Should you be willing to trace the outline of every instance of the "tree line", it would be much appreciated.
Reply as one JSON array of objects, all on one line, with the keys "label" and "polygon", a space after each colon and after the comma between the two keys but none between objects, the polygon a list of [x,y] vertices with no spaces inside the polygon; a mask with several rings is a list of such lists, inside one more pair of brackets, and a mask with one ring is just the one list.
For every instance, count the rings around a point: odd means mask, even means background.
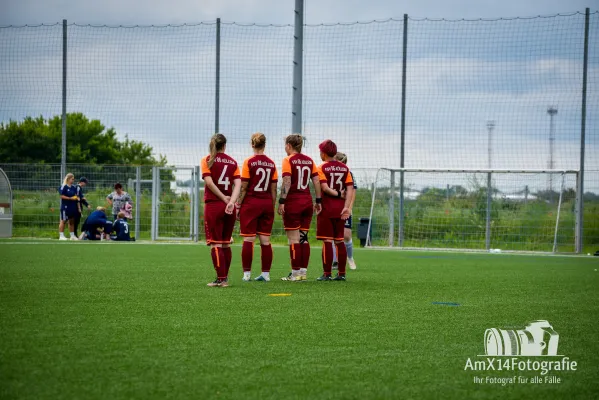
[{"label": "tree line", "polygon": [[[140,141],[130,140],[126,135],[124,140],[119,140],[116,130],[112,127],[107,129],[98,119],[89,120],[83,113],[68,113],[67,118],[67,163],[72,164],[93,164],[144,165],[166,166],[167,162],[166,157],[160,154],[157,158],[153,156],[153,150],[151,146]],[[0,123],[0,163],[60,163],[62,152],[62,116],[56,116],[48,120],[41,116],[36,118],[28,117],[21,121],[10,121],[6,123]]]}]

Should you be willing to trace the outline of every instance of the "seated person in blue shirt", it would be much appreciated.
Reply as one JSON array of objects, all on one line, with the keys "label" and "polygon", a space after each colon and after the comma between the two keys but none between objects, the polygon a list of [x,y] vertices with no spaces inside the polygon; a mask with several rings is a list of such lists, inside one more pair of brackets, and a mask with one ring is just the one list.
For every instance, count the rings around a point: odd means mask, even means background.
[{"label": "seated person in blue shirt", "polygon": [[112,230],[112,223],[107,220],[106,212],[104,207],[97,207],[96,211],[92,212],[86,219],[83,225],[82,231],[83,232],[81,237],[90,240],[100,240],[103,234],[107,240],[111,239],[108,237]]},{"label": "seated person in blue shirt", "polygon": [[135,241],[135,238],[131,238],[130,235],[129,226],[124,212],[118,212],[117,219],[114,223],[112,228],[112,232],[111,240],[120,241]]}]

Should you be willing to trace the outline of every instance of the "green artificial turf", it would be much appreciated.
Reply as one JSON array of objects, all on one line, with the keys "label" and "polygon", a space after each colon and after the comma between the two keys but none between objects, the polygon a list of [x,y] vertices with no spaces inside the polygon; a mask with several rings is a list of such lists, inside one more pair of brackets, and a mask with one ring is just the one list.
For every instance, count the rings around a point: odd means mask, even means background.
[{"label": "green artificial turf", "polygon": [[[206,283],[215,279],[208,248],[202,245],[89,243],[24,243],[0,241],[0,398],[41,399],[157,399],[161,398],[226,399],[276,399],[499,398],[597,398],[599,391],[599,258],[497,254],[356,250],[357,271],[349,271],[347,282],[314,282],[321,272],[319,248],[313,248],[308,282],[296,283],[278,280],[288,271],[288,249],[276,247],[271,283],[241,282],[240,247],[234,247],[230,288],[207,288]],[[561,379],[559,384],[509,384],[473,383],[474,377],[539,377],[539,372],[464,370],[467,359],[479,360],[484,352],[483,336],[486,328],[523,328],[529,321],[547,319],[559,334],[559,353],[579,363],[576,371],[548,373]],[[260,270],[257,249],[253,276]],[[268,296],[279,293],[291,293],[285,297]],[[460,306],[432,303],[456,303]]]}]

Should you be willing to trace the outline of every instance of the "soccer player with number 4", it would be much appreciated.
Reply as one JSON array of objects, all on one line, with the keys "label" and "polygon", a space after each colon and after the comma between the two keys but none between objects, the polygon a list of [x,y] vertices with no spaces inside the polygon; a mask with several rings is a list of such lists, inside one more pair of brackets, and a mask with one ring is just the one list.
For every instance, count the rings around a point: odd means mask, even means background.
[{"label": "soccer player with number 4", "polygon": [[[311,158],[301,153],[304,138],[299,134],[291,134],[285,140],[285,150],[288,156],[283,160],[282,169],[283,182],[280,195],[278,212],[283,218],[283,224],[288,238],[292,270],[289,276],[281,279],[285,281],[304,281],[306,278],[310,255],[310,246],[308,240],[308,233],[314,213],[319,214],[321,210],[321,193],[317,167]],[[316,199],[313,205],[309,185],[310,179],[314,184]]]},{"label": "soccer player with number 4", "polygon": [[270,270],[272,265],[273,253],[270,237],[274,220],[274,211],[276,198],[277,174],[275,163],[264,154],[266,139],[265,135],[261,133],[256,133],[251,136],[251,145],[254,155],[246,159],[243,164],[241,176],[241,192],[236,204],[240,225],[240,233],[243,238],[242,251],[243,282],[251,281],[251,269],[253,258],[254,243],[258,234],[261,248],[261,275],[254,280],[266,282],[270,280]]},{"label": "soccer player with number 4", "polygon": [[205,183],[204,200],[205,204],[204,213],[204,220],[206,239],[207,244],[211,246],[211,254],[214,267],[218,277],[214,282],[208,283],[209,287],[228,287],[228,273],[231,265],[232,255],[230,247],[234,225],[236,220],[235,212],[235,203],[239,195],[241,183],[239,169],[236,161],[225,153],[227,140],[224,135],[218,133],[212,136],[209,147],[210,154],[201,160],[201,173]]},{"label": "soccer player with number 4", "polygon": [[[351,215],[351,208],[354,190],[352,177],[347,166],[336,159],[337,147],[333,141],[326,140],[319,145],[321,159],[325,162],[319,167],[319,176],[323,195],[322,206],[322,212],[318,215],[317,224],[317,239],[323,241],[322,259],[324,275],[316,280],[323,281],[346,281],[346,273],[347,254],[344,239],[344,228],[345,222]],[[331,277],[333,258],[333,242],[336,246],[338,262],[338,273],[335,279]],[[345,190],[345,200],[341,197]]]}]

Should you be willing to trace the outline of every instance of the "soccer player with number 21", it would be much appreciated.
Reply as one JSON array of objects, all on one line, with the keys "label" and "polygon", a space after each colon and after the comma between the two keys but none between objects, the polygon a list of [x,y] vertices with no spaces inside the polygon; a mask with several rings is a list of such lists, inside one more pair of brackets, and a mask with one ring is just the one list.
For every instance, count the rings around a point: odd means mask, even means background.
[{"label": "soccer player with number 21", "polygon": [[251,136],[251,145],[254,155],[246,159],[243,164],[241,176],[241,192],[235,206],[239,210],[238,215],[240,222],[240,233],[243,238],[242,252],[243,282],[251,281],[251,269],[253,257],[254,243],[258,234],[261,248],[261,275],[254,280],[266,282],[270,280],[270,270],[272,265],[273,253],[270,237],[274,220],[274,210],[276,198],[277,174],[275,163],[264,154],[266,143],[266,136],[261,133],[256,133]]}]

